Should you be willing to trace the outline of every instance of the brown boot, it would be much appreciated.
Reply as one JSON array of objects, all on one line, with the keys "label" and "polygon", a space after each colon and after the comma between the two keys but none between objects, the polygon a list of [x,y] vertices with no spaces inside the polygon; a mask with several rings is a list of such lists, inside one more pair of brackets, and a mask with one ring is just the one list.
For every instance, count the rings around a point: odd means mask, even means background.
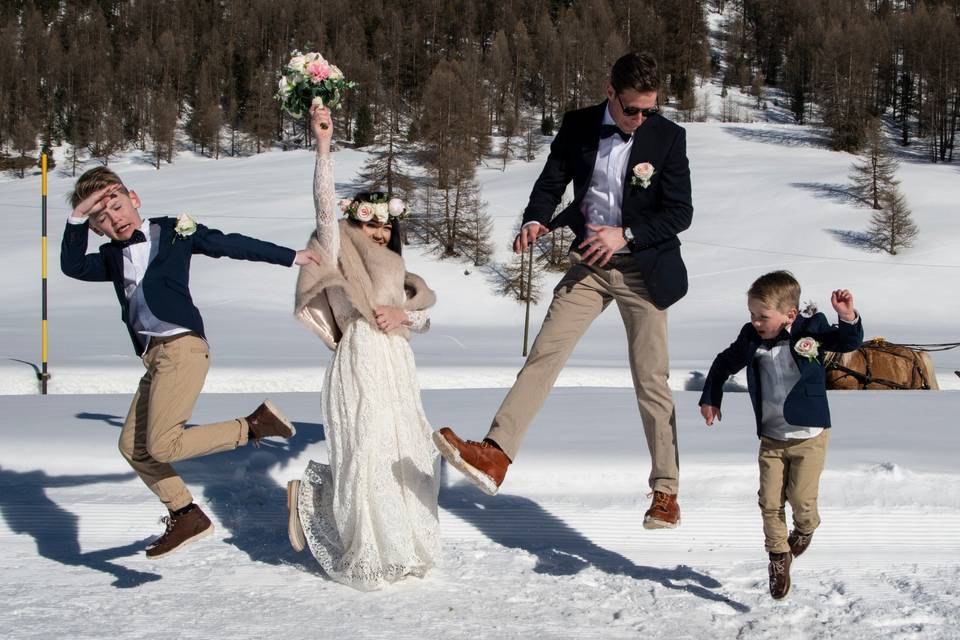
[{"label": "brown boot", "polygon": [[290,480],[287,486],[288,526],[288,535],[292,548],[298,552],[303,551],[306,545],[305,535],[300,521],[298,504],[300,480]]},{"label": "brown boot", "polygon": [[768,567],[770,593],[774,599],[779,600],[785,598],[788,594],[791,586],[790,571],[792,556],[788,551],[783,553],[769,553],[769,557],[770,561]]},{"label": "brown boot", "polygon": [[467,476],[476,486],[489,495],[495,495],[503,481],[508,467],[511,462],[508,456],[494,444],[488,441],[478,442],[461,440],[450,428],[445,427],[433,433],[434,444],[448,462]]},{"label": "brown boot", "polygon": [[180,515],[174,515],[172,512],[161,520],[166,524],[166,530],[161,536],[147,547],[146,556],[150,559],[158,559],[175,551],[186,544],[210,535],[214,530],[214,526],[206,515],[196,504],[190,509]]},{"label": "brown boot", "polygon": [[253,413],[246,417],[249,431],[249,439],[256,441],[267,437],[278,436],[284,438],[291,438],[295,433],[294,427],[270,400],[265,400]]},{"label": "brown boot", "polygon": [[654,490],[651,506],[646,512],[644,518],[643,525],[645,529],[675,528],[680,525],[680,509],[678,504],[676,495]]},{"label": "brown boot", "polygon": [[813,533],[805,534],[795,529],[788,535],[788,543],[793,557],[798,557],[807,549],[811,542]]}]

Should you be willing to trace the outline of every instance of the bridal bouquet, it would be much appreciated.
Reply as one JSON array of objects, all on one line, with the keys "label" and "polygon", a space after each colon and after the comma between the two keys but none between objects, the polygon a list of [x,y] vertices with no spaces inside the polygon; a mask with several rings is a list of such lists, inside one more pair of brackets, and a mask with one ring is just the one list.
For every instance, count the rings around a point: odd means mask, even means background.
[{"label": "bridal bouquet", "polygon": [[314,52],[303,54],[298,51],[294,51],[291,58],[283,69],[275,97],[281,104],[282,109],[298,120],[308,113],[312,104],[318,101],[321,105],[331,109],[337,108],[345,91],[356,86],[355,82],[346,80],[341,70],[337,66],[331,64],[318,53]]}]

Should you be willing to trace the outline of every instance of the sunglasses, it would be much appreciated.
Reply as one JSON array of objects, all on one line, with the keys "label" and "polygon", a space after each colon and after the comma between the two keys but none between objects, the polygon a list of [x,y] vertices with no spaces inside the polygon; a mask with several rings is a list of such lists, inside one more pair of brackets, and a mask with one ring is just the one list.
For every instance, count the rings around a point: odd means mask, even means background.
[{"label": "sunglasses", "polygon": [[624,114],[625,115],[631,117],[641,114],[645,119],[660,112],[658,106],[647,108],[640,108],[631,106],[629,107],[625,107],[619,94],[616,94],[619,103]]}]

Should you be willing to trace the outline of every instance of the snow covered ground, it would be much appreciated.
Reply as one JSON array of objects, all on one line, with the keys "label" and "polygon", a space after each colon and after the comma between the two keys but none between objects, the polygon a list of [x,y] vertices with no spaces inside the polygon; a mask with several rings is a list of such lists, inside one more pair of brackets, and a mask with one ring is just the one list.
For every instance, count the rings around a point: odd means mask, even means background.
[{"label": "snow covered ground", "polygon": [[[857,241],[871,214],[844,194],[852,156],[828,151],[817,129],[787,125],[694,123],[687,126],[696,207],[693,226],[681,236],[691,279],[690,294],[670,311],[672,378],[680,422],[682,527],[674,531],[644,532],[641,525],[649,463],[631,391],[619,316],[609,309],[582,339],[499,497],[490,499],[449,477],[441,494],[444,561],[427,579],[364,595],[323,580],[309,557],[294,555],[285,542],[283,486],[324,450],[318,392],[328,353],[290,318],[295,271],[265,265],[197,258],[191,287],[205,318],[213,355],[212,370],[194,417],[197,422],[247,412],[269,393],[300,426],[292,443],[237,451],[177,465],[218,527],[215,536],[158,563],[146,562],[141,548],[158,530],[159,505],[124,465],[114,441],[142,368],[130,347],[111,287],[72,282],[58,272],[59,244],[71,177],[59,166],[50,178],[50,396],[38,397],[33,367],[39,360],[39,178],[0,177],[0,212],[6,225],[0,252],[0,559],[0,635],[13,638],[336,637],[539,637],[960,638],[960,483],[956,413],[960,350],[932,354],[943,392],[832,392],[835,427],[821,493],[824,524],[794,570],[795,589],[784,603],[769,600],[756,495],[756,440],[744,395],[728,395],[721,428],[705,429],[696,410],[696,379],[746,319],[744,292],[756,275],[788,267],[828,315],[830,289],[852,289],[868,335],[912,343],[957,342],[960,305],[954,282],[960,269],[957,167],[904,160],[899,176],[920,233],[914,248],[897,256],[869,252]],[[413,340],[427,411],[434,425],[452,424],[469,437],[481,436],[521,363],[523,307],[492,295],[482,273],[457,262],[438,263],[411,250],[406,261],[439,292],[431,333]],[[159,172],[133,153],[111,164],[141,196],[147,216],[188,211],[205,224],[300,247],[312,227],[311,155],[293,151],[214,161],[185,154]],[[501,253],[543,160],[512,163],[502,173],[496,161],[478,171]],[[336,155],[338,188],[349,194],[366,154],[345,148]],[[543,303],[531,315],[535,329],[547,308]]]},{"label": "snow covered ground", "polygon": [[[822,524],[809,551],[793,564],[794,589],[783,603],[769,599],[756,492],[756,443],[745,395],[731,394],[720,428],[707,429],[699,419],[694,392],[678,392],[682,526],[670,532],[642,529],[648,459],[631,392],[624,389],[559,389],[538,419],[499,496],[492,499],[465,485],[451,469],[440,495],[444,559],[428,577],[367,595],[324,580],[308,554],[294,554],[285,540],[284,483],[300,474],[309,458],[325,458],[316,392],[273,396],[299,429],[290,443],[243,449],[177,465],[215,525],[215,535],[159,562],[146,561],[140,549],[159,529],[160,506],[125,466],[114,445],[129,399],[123,395],[6,396],[2,447],[0,451],[0,601],[0,627],[9,638],[225,638],[358,638],[401,637],[446,638],[708,638],[956,638],[960,597],[960,483],[955,469],[960,433],[955,429],[953,393],[846,392],[831,395],[835,426],[821,490]],[[424,392],[425,406],[435,425],[477,423],[490,416],[503,396],[503,390],[431,390]],[[247,412],[260,398],[253,394],[204,394],[193,417],[199,422]]]}]

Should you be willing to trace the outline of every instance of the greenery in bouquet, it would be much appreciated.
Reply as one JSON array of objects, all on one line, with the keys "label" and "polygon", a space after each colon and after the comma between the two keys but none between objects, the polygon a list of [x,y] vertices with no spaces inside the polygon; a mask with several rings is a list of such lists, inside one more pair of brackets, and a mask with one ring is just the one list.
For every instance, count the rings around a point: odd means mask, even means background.
[{"label": "greenery in bouquet", "polygon": [[330,109],[337,109],[345,91],[356,86],[355,82],[346,80],[341,70],[336,66],[331,64],[318,53],[314,52],[303,54],[298,51],[294,51],[287,65],[283,68],[276,97],[285,111],[295,118],[300,118],[307,114],[315,100],[321,101],[322,105]]}]

